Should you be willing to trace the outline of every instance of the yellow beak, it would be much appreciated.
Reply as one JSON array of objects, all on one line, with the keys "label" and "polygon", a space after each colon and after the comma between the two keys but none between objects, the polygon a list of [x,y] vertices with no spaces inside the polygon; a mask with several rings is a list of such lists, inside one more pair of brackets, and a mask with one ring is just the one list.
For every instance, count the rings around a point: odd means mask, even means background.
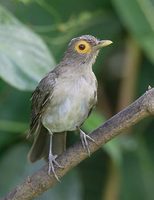
[{"label": "yellow beak", "polygon": [[99,41],[99,43],[95,46],[93,47],[97,49],[95,50],[98,50],[103,47],[105,47],[113,43],[111,40],[103,40]]}]

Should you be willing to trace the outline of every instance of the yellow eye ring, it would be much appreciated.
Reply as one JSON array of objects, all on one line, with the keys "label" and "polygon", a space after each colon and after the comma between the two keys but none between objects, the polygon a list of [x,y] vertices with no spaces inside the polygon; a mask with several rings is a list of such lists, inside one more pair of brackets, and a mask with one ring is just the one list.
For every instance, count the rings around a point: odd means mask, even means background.
[{"label": "yellow eye ring", "polygon": [[78,41],[75,45],[75,49],[78,53],[83,54],[90,53],[91,51],[91,45],[87,42],[85,40],[82,40]]}]

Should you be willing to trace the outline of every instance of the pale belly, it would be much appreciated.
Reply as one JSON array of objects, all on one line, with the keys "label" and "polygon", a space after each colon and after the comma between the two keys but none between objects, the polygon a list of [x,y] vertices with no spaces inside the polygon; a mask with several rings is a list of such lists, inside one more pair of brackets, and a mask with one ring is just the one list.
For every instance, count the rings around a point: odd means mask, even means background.
[{"label": "pale belly", "polygon": [[96,102],[97,99],[96,94],[96,89],[95,82],[93,85],[89,85],[85,80],[83,80],[78,83],[77,83],[72,86],[70,84],[64,83],[63,82],[63,87],[59,86],[58,85],[55,91],[55,92],[52,97],[50,107],[49,105],[43,116],[42,121],[43,125],[49,130],[52,132],[56,132],[71,131],[75,130],[85,121],[88,116],[89,112],[93,106]]}]

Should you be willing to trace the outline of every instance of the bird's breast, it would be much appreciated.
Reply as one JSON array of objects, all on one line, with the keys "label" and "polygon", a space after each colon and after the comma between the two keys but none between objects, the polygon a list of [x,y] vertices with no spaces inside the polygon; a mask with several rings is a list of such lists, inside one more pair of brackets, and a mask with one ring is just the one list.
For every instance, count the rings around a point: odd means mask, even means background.
[{"label": "bird's breast", "polygon": [[79,126],[84,122],[87,117],[90,110],[96,102],[97,100],[97,94],[96,96],[97,89],[96,80],[94,74],[91,75],[91,76],[69,77],[69,79],[64,77],[58,79],[53,92],[50,104],[44,114],[43,121],[44,125],[46,126],[54,132],[68,131],[75,130],[77,126]]}]

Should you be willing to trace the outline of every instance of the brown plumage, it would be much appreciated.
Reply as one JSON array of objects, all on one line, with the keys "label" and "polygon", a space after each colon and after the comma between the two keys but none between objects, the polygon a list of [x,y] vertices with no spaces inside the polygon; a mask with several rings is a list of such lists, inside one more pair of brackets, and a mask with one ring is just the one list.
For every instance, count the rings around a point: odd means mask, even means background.
[{"label": "brown plumage", "polygon": [[33,93],[31,100],[32,100],[32,107],[31,116],[30,131],[29,135],[34,137],[34,142],[28,156],[30,161],[34,162],[35,161],[42,158],[48,159],[49,163],[49,175],[51,170],[57,179],[58,178],[54,170],[54,163],[60,167],[56,160],[57,155],[59,155],[65,150],[66,142],[66,132],[69,131],[79,130],[82,143],[83,147],[90,153],[87,140],[88,139],[94,142],[92,138],[84,133],[80,128],[80,127],[84,122],[89,115],[90,112],[95,105],[97,101],[97,81],[95,76],[92,70],[92,66],[96,58],[101,47],[111,44],[111,41],[107,40],[101,41],[92,36],[86,35],[74,39],[70,42],[67,50],[62,60],[53,71],[49,72],[40,82]]}]

